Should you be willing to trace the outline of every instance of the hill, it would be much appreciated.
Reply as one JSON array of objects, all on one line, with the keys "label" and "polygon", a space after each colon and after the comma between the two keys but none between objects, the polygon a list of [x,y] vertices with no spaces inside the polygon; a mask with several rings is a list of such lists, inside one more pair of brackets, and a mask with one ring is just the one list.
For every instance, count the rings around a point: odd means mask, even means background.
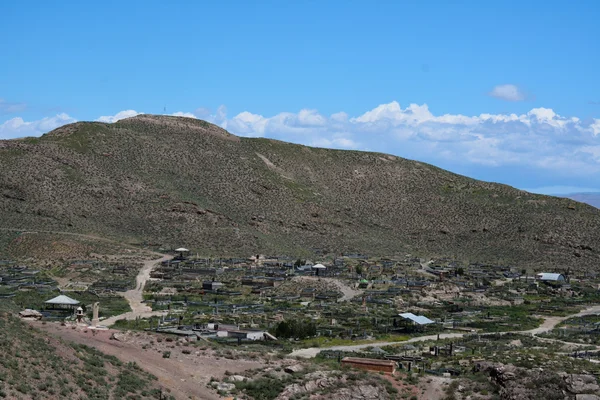
[{"label": "hill", "polygon": [[55,399],[59,398],[106,399],[143,398],[155,399],[164,398],[174,399],[174,396],[163,394],[162,388],[155,382],[157,378],[144,371],[135,363],[124,363],[115,357],[104,354],[88,346],[65,342],[43,332],[14,316],[14,306],[5,299],[0,304],[0,347],[2,354],[0,361],[0,398],[19,399]]},{"label": "hill", "polygon": [[[240,138],[204,121],[179,117],[143,115],[110,124],[82,122],[64,126],[41,137],[0,142],[0,218],[4,232],[0,234],[0,247],[6,256],[22,256],[37,243],[10,229],[74,233],[107,238],[129,244],[149,244],[155,246],[185,246],[206,255],[247,255],[260,252],[298,256],[318,248],[331,253],[360,252],[372,255],[414,254],[420,256],[444,256],[465,260],[550,268],[571,266],[596,267],[600,249],[600,210],[568,199],[531,194],[505,185],[473,180],[429,165],[386,154],[314,148],[266,139]],[[64,238],[40,239],[47,252],[75,245],[74,235],[67,244]],[[90,253],[95,250],[90,246],[77,250]]]}]

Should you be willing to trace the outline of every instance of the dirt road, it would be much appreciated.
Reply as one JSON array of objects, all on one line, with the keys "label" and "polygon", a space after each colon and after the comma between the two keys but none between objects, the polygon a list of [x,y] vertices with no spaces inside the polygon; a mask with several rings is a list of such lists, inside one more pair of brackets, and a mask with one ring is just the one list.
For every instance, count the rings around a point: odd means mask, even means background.
[{"label": "dirt road", "polygon": [[165,311],[153,311],[150,307],[143,303],[143,291],[146,283],[150,278],[150,273],[155,266],[162,262],[174,258],[170,255],[164,255],[159,259],[150,259],[143,261],[143,267],[138,274],[136,278],[136,288],[125,292],[123,295],[128,301],[132,310],[131,312],[126,313],[111,317],[102,321],[102,325],[107,326],[111,326],[118,320],[124,319],[131,320],[138,318],[146,318],[158,315],[164,315]]},{"label": "dirt road", "polygon": [[[31,321],[34,326],[64,340],[91,346],[106,354],[114,355],[124,362],[135,362],[146,371],[156,376],[160,385],[171,390],[169,394],[179,399],[200,399],[213,400],[222,399],[213,390],[206,388],[211,377],[220,378],[224,377],[226,371],[237,373],[250,369],[263,367],[265,364],[259,361],[239,360],[222,358],[208,352],[201,351],[197,348],[180,346],[163,342],[159,344],[153,334],[136,333],[127,341],[110,340],[111,334],[122,332],[114,330],[99,330],[94,333],[90,330],[84,329],[75,329],[55,323],[43,324],[37,321]],[[163,358],[162,353],[167,350],[171,352],[171,358]],[[183,354],[182,349],[192,349],[192,354]]]},{"label": "dirt road", "polygon": [[562,317],[544,317],[544,322],[538,327],[530,330],[524,331],[517,331],[514,333],[519,333],[536,335],[542,333],[544,333],[552,330],[559,324],[563,321],[570,318],[596,314],[600,314],[600,305],[596,305],[587,308],[577,313],[572,314]]},{"label": "dirt road", "polygon": [[[433,340],[437,339],[437,335],[433,335],[421,336],[412,338],[404,342],[377,342],[355,345],[334,346],[326,348],[311,348],[299,349],[292,352],[290,356],[296,356],[306,358],[313,358],[322,350],[358,351],[376,345],[380,347],[383,346],[396,345],[400,343],[410,343]],[[539,327],[525,331],[514,331],[505,333],[514,333],[536,335],[550,331],[563,321],[570,318],[600,313],[600,305],[596,305],[576,313],[562,317],[543,317],[544,321]],[[439,335],[440,339],[460,338],[471,333],[448,333]],[[482,333],[481,336],[488,334],[494,333]],[[551,341],[555,339],[545,339]]]},{"label": "dirt road", "polygon": [[324,282],[329,282],[333,284],[341,291],[343,295],[337,302],[348,301],[355,297],[363,294],[363,291],[355,289],[335,278],[320,277],[308,276],[301,276],[299,277],[294,277],[293,280],[297,280],[314,281],[322,280]]}]

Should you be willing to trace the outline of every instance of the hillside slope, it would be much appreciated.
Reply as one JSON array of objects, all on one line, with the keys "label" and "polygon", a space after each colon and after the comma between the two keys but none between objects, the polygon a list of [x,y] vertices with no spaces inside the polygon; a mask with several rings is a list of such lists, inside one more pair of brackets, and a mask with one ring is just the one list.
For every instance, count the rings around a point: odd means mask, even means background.
[{"label": "hillside slope", "polygon": [[144,371],[135,363],[124,363],[115,357],[104,354],[88,346],[65,342],[44,333],[14,316],[15,305],[4,299],[0,303],[0,349],[2,356],[0,360],[0,398],[17,399],[113,399],[137,398],[158,399],[175,399],[170,395],[165,395],[153,376]]},{"label": "hillside slope", "polygon": [[[240,138],[204,121],[179,117],[143,115],[113,123],[76,123],[59,128],[38,139],[0,141],[0,227],[5,228],[74,232],[107,237],[132,243],[148,243],[165,246],[186,246],[208,255],[248,255],[256,252],[299,255],[315,248],[333,252],[365,252],[369,254],[389,255],[410,253],[422,256],[448,256],[470,261],[513,263],[521,265],[596,267],[600,249],[600,210],[571,200],[531,194],[507,186],[473,180],[426,164],[384,154],[312,148],[272,140]],[[4,243],[8,254],[18,244],[18,237],[5,235]]]},{"label": "hillside slope", "polygon": [[573,193],[561,196],[561,197],[565,197],[580,202],[588,204],[597,208],[600,208],[600,193]]}]

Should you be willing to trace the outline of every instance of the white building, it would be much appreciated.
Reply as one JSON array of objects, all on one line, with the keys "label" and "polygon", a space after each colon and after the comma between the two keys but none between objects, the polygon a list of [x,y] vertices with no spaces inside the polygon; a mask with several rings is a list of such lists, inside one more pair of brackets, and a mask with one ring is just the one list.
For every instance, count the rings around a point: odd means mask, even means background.
[{"label": "white building", "polygon": [[544,282],[548,282],[565,283],[566,279],[564,275],[557,273],[540,273],[536,275],[536,280],[542,281]]}]

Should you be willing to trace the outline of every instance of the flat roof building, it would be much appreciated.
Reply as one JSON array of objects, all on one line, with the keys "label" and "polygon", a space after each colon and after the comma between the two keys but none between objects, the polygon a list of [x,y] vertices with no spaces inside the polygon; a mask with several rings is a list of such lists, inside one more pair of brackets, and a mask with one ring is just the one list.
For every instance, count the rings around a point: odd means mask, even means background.
[{"label": "flat roof building", "polygon": [[364,370],[394,374],[396,367],[396,362],[389,360],[373,359],[365,358],[345,357],[341,360],[341,364],[347,366]]}]

